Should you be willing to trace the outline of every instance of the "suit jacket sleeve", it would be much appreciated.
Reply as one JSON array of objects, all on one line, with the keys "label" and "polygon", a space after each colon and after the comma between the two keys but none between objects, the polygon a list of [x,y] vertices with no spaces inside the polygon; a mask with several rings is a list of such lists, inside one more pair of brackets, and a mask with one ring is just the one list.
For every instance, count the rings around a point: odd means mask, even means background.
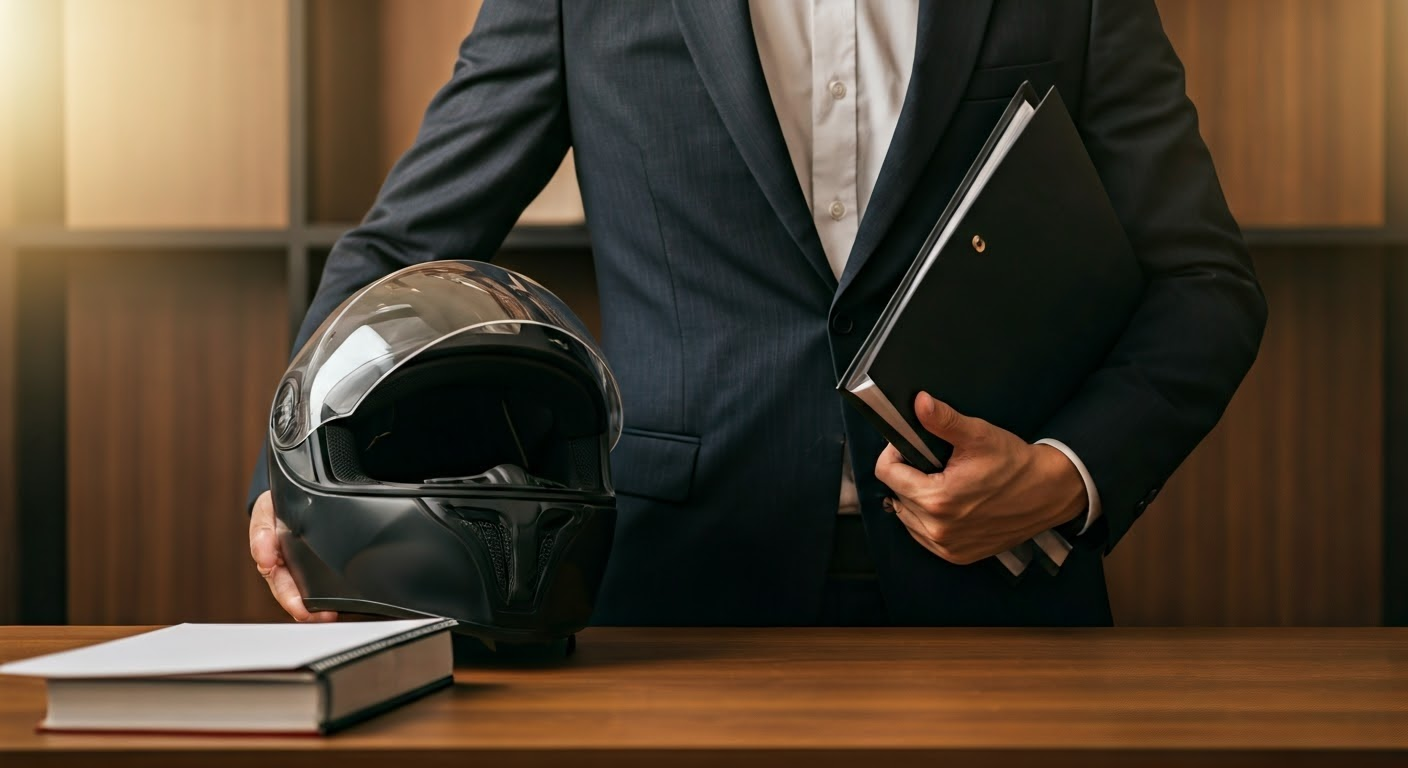
[{"label": "suit jacket sleeve", "polygon": [[1215,424],[1256,356],[1266,319],[1266,304],[1238,228],[1229,212],[1207,150],[1200,137],[1195,109],[1186,96],[1183,68],[1164,33],[1153,0],[1093,0],[1083,100],[1076,117],[1085,142],[1144,270],[1147,286],[1141,305],[1108,359],[1042,433],[1063,442],[1081,457],[1094,479],[1103,505],[1103,520],[1086,536],[1111,549],[1148,505],[1169,476]]},{"label": "suit jacket sleeve", "polygon": [[[519,215],[557,170],[571,142],[564,97],[560,16],[557,0],[491,0],[483,4],[473,30],[462,45],[451,78],[430,103],[414,144],[390,172],[371,211],[360,225],[342,237],[333,249],[293,347],[298,350],[339,303],[368,283],[410,264],[439,259],[491,259]],[[262,450],[251,485],[249,503],[267,488],[267,458]]]}]

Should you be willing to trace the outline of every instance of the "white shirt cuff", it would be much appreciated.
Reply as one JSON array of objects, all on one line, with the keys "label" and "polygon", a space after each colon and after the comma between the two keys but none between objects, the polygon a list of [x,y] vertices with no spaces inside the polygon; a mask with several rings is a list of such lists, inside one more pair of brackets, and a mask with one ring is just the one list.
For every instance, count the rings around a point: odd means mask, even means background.
[{"label": "white shirt cuff", "polygon": [[1085,465],[1071,448],[1060,441],[1049,438],[1044,438],[1039,440],[1034,444],[1050,446],[1060,451],[1072,462],[1079,474],[1084,484],[1087,497],[1087,511],[1085,521],[1078,535],[1085,533],[1101,515],[1100,499],[1094,482]]}]

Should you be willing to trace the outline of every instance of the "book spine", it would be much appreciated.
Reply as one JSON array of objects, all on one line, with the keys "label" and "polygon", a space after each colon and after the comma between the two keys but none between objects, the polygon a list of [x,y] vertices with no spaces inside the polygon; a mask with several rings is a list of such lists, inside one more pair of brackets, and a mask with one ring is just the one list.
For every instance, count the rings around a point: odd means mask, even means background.
[{"label": "book spine", "polygon": [[453,685],[453,675],[438,679],[428,684],[334,720],[326,720],[319,728],[321,735],[329,735],[420,698]]},{"label": "book spine", "polygon": [[308,670],[320,675],[345,664],[355,661],[394,647],[408,643],[439,632],[448,630],[458,624],[452,619],[445,620],[421,627],[332,656],[319,660],[308,665]]}]

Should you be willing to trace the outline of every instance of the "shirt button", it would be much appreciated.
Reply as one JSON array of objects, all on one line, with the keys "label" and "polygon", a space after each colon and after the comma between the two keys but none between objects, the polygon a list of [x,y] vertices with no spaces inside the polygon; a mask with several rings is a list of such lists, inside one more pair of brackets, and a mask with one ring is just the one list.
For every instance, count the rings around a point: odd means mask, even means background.
[{"label": "shirt button", "polygon": [[834,99],[843,99],[847,91],[846,85],[837,79],[829,84],[829,90]]},{"label": "shirt button", "polygon": [[834,220],[841,220],[845,215],[847,210],[845,205],[839,201],[834,201],[829,208],[829,213]]}]

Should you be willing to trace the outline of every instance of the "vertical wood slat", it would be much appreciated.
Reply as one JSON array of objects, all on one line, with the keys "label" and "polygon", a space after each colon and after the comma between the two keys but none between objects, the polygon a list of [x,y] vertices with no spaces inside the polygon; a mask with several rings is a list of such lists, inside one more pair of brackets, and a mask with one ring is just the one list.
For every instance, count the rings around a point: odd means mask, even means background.
[{"label": "vertical wood slat", "polygon": [[[459,46],[472,27],[481,3],[477,0],[425,0],[412,4],[390,0],[382,0],[380,7],[381,50],[386,52],[380,81],[382,110],[386,124],[381,136],[381,166],[383,176],[413,142],[424,111],[431,98],[450,76]],[[585,218],[569,151],[554,177],[520,217],[519,223],[529,225],[553,225],[580,224]]]},{"label": "vertical wood slat", "polygon": [[[319,222],[359,221],[372,203],[383,178],[412,143],[430,99],[450,77],[459,46],[472,27],[480,5],[476,0],[421,0],[411,3],[388,0],[311,0],[310,5],[310,150],[312,183],[310,213]],[[520,218],[520,224],[537,225],[581,224],[584,217],[570,152],[551,181]]]},{"label": "vertical wood slat", "polygon": [[77,228],[280,228],[287,226],[288,108],[288,14],[286,0],[123,0],[64,0],[64,80],[67,225]]},{"label": "vertical wood slat", "polygon": [[1380,623],[1383,486],[1385,263],[1381,253],[1343,250],[1325,252],[1291,250],[1261,254],[1257,262],[1271,317],[1258,360],[1218,427],[1192,455],[1106,563],[1117,623],[1132,625],[1371,625]]},{"label": "vertical wood slat", "polygon": [[1386,282],[1385,391],[1385,465],[1383,541],[1380,551],[1382,557],[1383,623],[1389,626],[1408,626],[1408,561],[1402,554],[1408,550],[1408,248],[1401,247],[1389,250]]},{"label": "vertical wood slat", "polygon": [[1386,0],[1157,0],[1166,30],[1187,69],[1188,93],[1199,110],[1202,132],[1213,154],[1232,211],[1246,227],[1378,227],[1385,223],[1386,91]]},{"label": "vertical wood slat", "polygon": [[23,362],[13,370],[15,385],[17,527],[19,621],[34,624],[61,624],[67,622],[67,577],[65,553],[67,514],[66,411],[62,387],[66,377],[65,337],[66,315],[65,259],[53,253],[16,251],[13,264],[16,275],[15,360]]},{"label": "vertical wood slat", "polygon": [[272,387],[284,367],[287,336],[282,252],[150,256],[102,253],[73,259],[68,284],[69,621],[80,624],[234,620],[277,620],[281,614],[249,559],[244,498],[261,440]]},{"label": "vertical wood slat", "polygon": [[308,141],[307,146],[309,215],[315,222],[347,222],[360,220],[369,207],[382,180],[380,153],[382,128],[378,103],[381,73],[377,21],[377,0],[309,0],[307,30]]},{"label": "vertical wood slat", "polygon": [[1408,559],[1402,555],[1408,551],[1408,242],[1408,146],[1408,81],[1408,0],[1392,0],[1389,5],[1388,24],[1390,32],[1388,86],[1390,97],[1388,117],[1389,135],[1397,138],[1389,143],[1388,162],[1389,185],[1387,198],[1389,230],[1400,237],[1397,247],[1389,251],[1385,377],[1386,396],[1385,487],[1384,576],[1384,623],[1391,626],[1408,626]]},{"label": "vertical wood slat", "polygon": [[379,0],[375,4],[378,49],[382,52],[378,94],[383,126],[378,147],[380,168],[388,170],[412,142],[419,128],[423,113],[432,96],[450,78],[459,47],[472,28],[481,4],[480,0],[422,0],[413,4]]},{"label": "vertical wood slat", "polygon": [[13,252],[0,243],[0,625],[19,621],[19,583],[18,496],[16,484],[16,421],[15,372],[17,365],[14,330],[17,323],[16,291],[17,273]]},{"label": "vertical wood slat", "polygon": [[52,425],[62,421],[61,405],[51,394],[62,374],[62,359],[54,340],[62,334],[62,294],[58,271],[32,254],[22,254],[5,242],[5,231],[17,226],[53,226],[63,220],[62,71],[62,5],[50,0],[0,0],[0,157],[0,621],[59,623],[64,620],[64,586],[61,553],[63,527],[62,439]]},{"label": "vertical wood slat", "polygon": [[14,225],[15,217],[14,193],[16,189],[14,167],[16,96],[14,81],[19,58],[16,54],[19,25],[18,6],[12,2],[0,2],[0,625],[18,621],[18,584],[17,495],[15,471],[15,422],[14,371],[16,366],[14,330],[17,318],[15,303],[16,272],[13,253],[4,243],[4,232]]}]

